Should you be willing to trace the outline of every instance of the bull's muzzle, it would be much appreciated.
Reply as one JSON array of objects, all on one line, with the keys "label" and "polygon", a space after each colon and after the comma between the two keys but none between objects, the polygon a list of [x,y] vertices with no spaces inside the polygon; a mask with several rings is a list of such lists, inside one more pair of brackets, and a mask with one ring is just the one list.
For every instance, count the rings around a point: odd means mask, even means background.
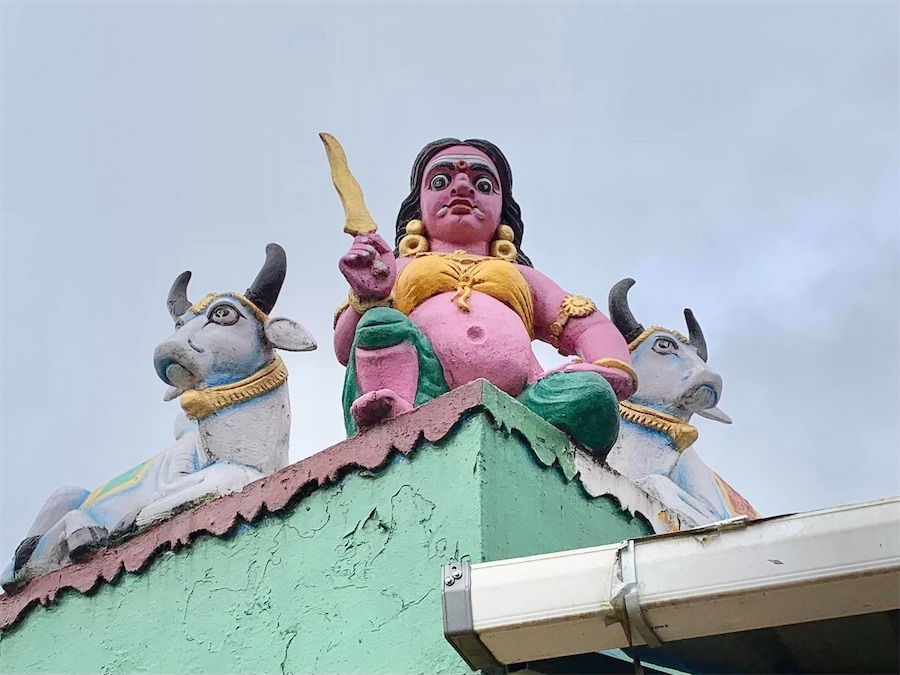
[{"label": "bull's muzzle", "polygon": [[180,389],[194,388],[199,383],[198,364],[192,350],[179,342],[168,341],[158,345],[154,351],[154,367],[159,377],[168,384]]}]

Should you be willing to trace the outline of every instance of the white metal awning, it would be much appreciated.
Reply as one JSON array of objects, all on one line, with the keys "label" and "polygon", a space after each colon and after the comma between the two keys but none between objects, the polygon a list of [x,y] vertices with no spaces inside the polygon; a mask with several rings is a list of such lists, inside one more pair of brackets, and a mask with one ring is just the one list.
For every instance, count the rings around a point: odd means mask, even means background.
[{"label": "white metal awning", "polygon": [[900,497],[754,521],[737,519],[677,533],[644,538],[606,546],[471,565],[463,561],[442,567],[442,582],[445,635],[473,668],[528,662],[639,645],[654,646],[698,638],[885,612],[900,609]]}]

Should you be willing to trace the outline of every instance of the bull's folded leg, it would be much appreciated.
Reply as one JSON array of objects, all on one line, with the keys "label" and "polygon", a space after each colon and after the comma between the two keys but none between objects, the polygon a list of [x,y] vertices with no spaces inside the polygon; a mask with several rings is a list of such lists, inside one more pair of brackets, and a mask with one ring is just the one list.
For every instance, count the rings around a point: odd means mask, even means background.
[{"label": "bull's folded leg", "polygon": [[90,494],[88,490],[78,487],[71,486],[60,488],[53,492],[44,504],[27,532],[26,539],[44,534],[63,519],[69,512],[79,508]]},{"label": "bull's folded leg", "polygon": [[20,543],[15,552],[13,566],[14,571],[19,570],[30,558],[41,537],[39,535],[35,535],[26,538]]},{"label": "bull's folded leg", "polygon": [[66,549],[70,558],[74,560],[106,545],[108,538],[108,532],[103,526],[88,515],[84,510],[75,509],[65,514],[61,521]]},{"label": "bull's folded leg", "polygon": [[0,575],[0,586],[9,593],[24,581],[32,577],[38,576],[57,569],[69,561],[68,552],[65,542],[65,521],[62,517],[57,523],[46,532],[38,537],[33,548],[26,557],[26,549],[31,547],[31,536],[22,542],[14,557]]},{"label": "bull's folded leg", "polygon": [[70,558],[76,560],[106,545],[108,538],[108,534],[105,528],[95,525],[92,525],[75,530],[67,536],[66,541]]},{"label": "bull's folded leg", "polygon": [[134,523],[139,528],[170,516],[178,509],[205,499],[209,499],[227,494],[241,489],[249,483],[264,477],[266,475],[251,467],[223,462],[217,462],[186,477],[183,489],[176,489],[170,494],[148,505],[137,514]]},{"label": "bull's folded leg", "polygon": [[111,536],[116,537],[130,532],[136,529],[136,520],[137,516],[143,507],[139,507],[131,510],[121,517],[117,523],[113,527],[110,532]]},{"label": "bull's folded leg", "polygon": [[669,508],[686,516],[698,524],[709,522],[719,519],[718,515],[713,511],[712,507],[703,500],[699,499],[688,493],[666,476],[658,474],[651,474],[634,481],[636,485],[652,496],[658,499]]}]

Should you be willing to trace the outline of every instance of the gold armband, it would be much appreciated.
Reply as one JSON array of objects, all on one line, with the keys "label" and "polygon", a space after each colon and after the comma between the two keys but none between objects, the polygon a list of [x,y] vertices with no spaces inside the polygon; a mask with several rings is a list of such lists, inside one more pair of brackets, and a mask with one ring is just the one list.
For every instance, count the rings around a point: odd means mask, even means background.
[{"label": "gold armband", "polygon": [[597,307],[592,300],[584,296],[576,295],[567,295],[562,300],[557,319],[550,325],[548,342],[558,350],[560,347],[559,341],[565,326],[570,318],[582,318],[590,315],[597,311]]},{"label": "gold armband", "polygon": [[381,300],[365,300],[360,298],[357,294],[350,290],[348,294],[348,299],[343,301],[335,311],[333,324],[335,328],[339,318],[344,311],[350,306],[360,315],[364,314],[367,310],[378,307],[393,307],[393,295]]},{"label": "gold armband", "polygon": [[636,373],[631,366],[621,360],[613,358],[603,358],[593,362],[593,364],[597,366],[619,370],[630,376],[635,384],[637,386],[638,379]]}]

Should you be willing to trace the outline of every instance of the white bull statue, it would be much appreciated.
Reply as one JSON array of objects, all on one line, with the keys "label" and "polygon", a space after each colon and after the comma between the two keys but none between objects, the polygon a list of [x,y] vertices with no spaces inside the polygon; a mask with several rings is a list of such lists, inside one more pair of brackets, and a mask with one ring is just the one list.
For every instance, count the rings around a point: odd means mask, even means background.
[{"label": "white bull statue", "polygon": [[699,525],[742,515],[759,517],[752,506],[701,460],[693,446],[699,433],[689,422],[694,414],[730,425],[731,419],[716,407],[722,393],[722,378],[707,365],[707,346],[701,329],[690,308],[684,311],[689,338],[675,331],[652,325],[645,329],[634,317],[628,305],[627,293],[635,280],[625,279],[613,286],[609,296],[610,317],[628,343],[639,385],[634,395],[620,403],[621,424],[618,440],[606,459],[609,466],[625,476],[673,510]]},{"label": "white bull statue", "polygon": [[175,333],[155,349],[154,364],[158,376],[170,385],[164,400],[179,397],[183,411],[175,420],[175,442],[161,453],[91,492],[79,487],[60,488],[48,499],[0,580],[8,591],[26,580],[64,566],[94,550],[103,547],[111,539],[168,516],[184,505],[232,492],[285,466],[288,462],[290,415],[286,366],[274,350],[307,351],[316,348],[315,340],[303,326],[287,318],[269,318],[286,275],[286,252],[276,244],[268,244],[264,266],[246,293],[212,293],[193,305],[185,294],[191,273],[186,271],[175,280],[166,302],[175,324]]}]

